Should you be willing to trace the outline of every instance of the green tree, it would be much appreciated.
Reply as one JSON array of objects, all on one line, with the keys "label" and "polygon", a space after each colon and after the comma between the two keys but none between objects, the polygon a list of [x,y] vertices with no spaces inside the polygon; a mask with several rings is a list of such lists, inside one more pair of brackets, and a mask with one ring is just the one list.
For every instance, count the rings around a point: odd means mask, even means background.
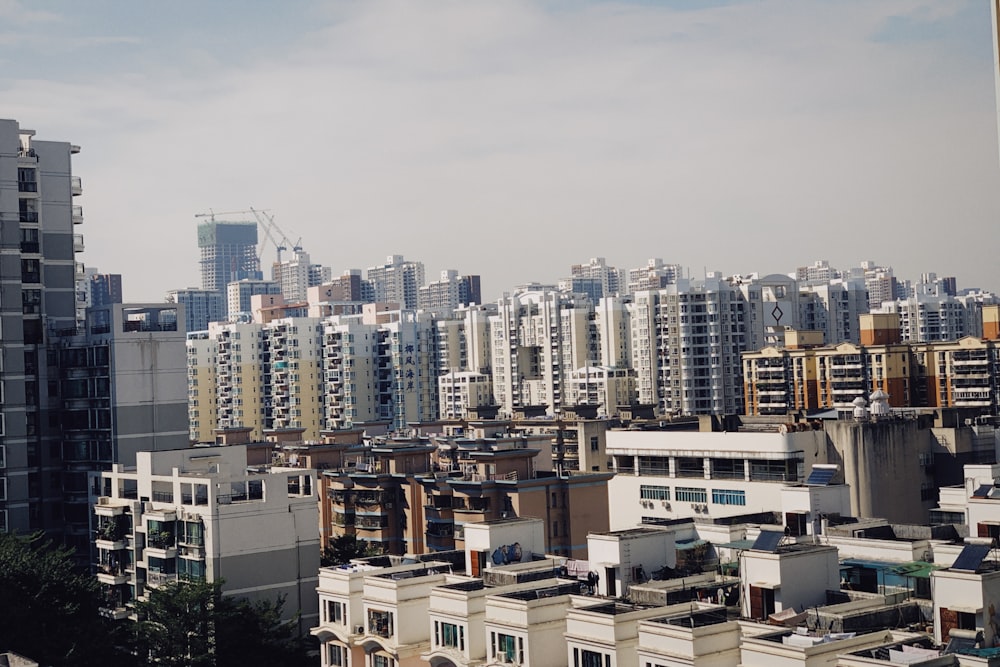
[{"label": "green tree", "polygon": [[324,550],[321,556],[321,565],[325,567],[341,565],[347,563],[353,559],[374,556],[381,553],[378,549],[353,535],[342,535],[331,539],[329,544]]},{"label": "green tree", "polygon": [[251,602],[245,599],[222,595],[222,582],[177,582],[152,591],[147,600],[137,604],[138,618],[135,646],[139,663],[172,666],[250,667],[269,665],[278,667],[307,664],[306,644],[298,635],[297,620],[282,621],[283,600]]},{"label": "green tree", "polygon": [[110,665],[119,663],[121,655],[116,648],[117,632],[112,622],[99,616],[98,583],[94,577],[74,570],[71,550],[55,546],[38,534],[26,536],[0,532],[0,648],[14,651],[46,665]]}]

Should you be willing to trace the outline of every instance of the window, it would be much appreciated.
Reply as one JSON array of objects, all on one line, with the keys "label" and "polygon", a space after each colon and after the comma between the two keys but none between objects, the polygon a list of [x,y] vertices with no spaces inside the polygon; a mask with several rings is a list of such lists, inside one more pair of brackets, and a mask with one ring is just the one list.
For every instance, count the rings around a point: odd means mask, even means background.
[{"label": "window", "polygon": [[690,487],[677,487],[675,491],[675,499],[679,502],[707,503],[707,493],[705,489],[702,489]]},{"label": "window", "polygon": [[645,485],[640,485],[640,500],[653,500],[670,501],[670,488],[665,486]]},{"label": "window", "polygon": [[465,647],[464,626],[460,626],[456,624],[434,621],[435,635],[435,643],[439,646],[449,647],[464,651]]},{"label": "window", "polygon": [[345,648],[339,645],[333,644],[328,644],[327,647],[328,658],[327,663],[331,667],[346,667],[347,663],[346,652]]},{"label": "window", "polygon": [[699,457],[677,457],[675,461],[676,465],[676,477],[688,477],[703,478],[705,475],[704,459]]},{"label": "window", "polygon": [[794,460],[752,460],[751,464],[750,477],[751,481],[798,481],[798,461]]},{"label": "window", "polygon": [[390,657],[384,655],[376,654],[372,656],[372,667],[395,667],[395,660]]},{"label": "window", "polygon": [[508,662],[516,662],[520,664],[524,663],[523,638],[513,636],[501,633],[491,632],[491,652],[493,658]]},{"label": "window", "polygon": [[592,436],[590,439],[590,452],[599,452],[599,436]]},{"label": "window", "polygon": [[574,647],[573,652],[573,667],[610,667],[611,663],[610,655],[584,649]]},{"label": "window", "polygon": [[712,489],[712,502],[716,504],[745,506],[746,502],[745,491],[741,490],[728,490]]},{"label": "window", "polygon": [[327,623],[340,624],[344,624],[344,620],[346,608],[345,604],[341,602],[332,600],[325,600],[325,619]]},{"label": "window", "polygon": [[368,612],[368,633],[385,638],[389,638],[393,636],[393,613],[386,611],[382,611],[370,609]]},{"label": "window", "polygon": [[743,479],[745,475],[744,462],[742,459],[723,459],[713,458],[711,461],[711,477],[717,479]]}]

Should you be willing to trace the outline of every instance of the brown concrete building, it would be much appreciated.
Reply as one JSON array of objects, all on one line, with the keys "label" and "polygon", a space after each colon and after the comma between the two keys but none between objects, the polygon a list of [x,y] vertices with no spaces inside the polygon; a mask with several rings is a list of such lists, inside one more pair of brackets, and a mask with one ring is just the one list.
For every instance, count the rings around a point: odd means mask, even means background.
[{"label": "brown concrete building", "polygon": [[344,450],[344,467],[323,470],[330,509],[329,535],[352,534],[390,554],[423,553],[464,548],[464,526],[468,523],[518,517],[536,517],[546,522],[546,552],[585,558],[587,532],[607,529],[609,522],[607,483],[611,473],[557,473],[553,468],[552,438],[548,435],[496,432],[490,435],[475,431],[461,436],[451,435],[368,443]]}]

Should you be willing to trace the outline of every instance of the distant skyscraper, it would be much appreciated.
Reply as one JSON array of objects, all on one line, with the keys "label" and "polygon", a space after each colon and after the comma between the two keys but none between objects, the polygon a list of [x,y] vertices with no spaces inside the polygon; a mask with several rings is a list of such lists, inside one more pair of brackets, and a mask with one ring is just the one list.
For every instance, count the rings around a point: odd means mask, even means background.
[{"label": "distant skyscraper", "polygon": [[275,262],[272,267],[272,279],[280,286],[280,292],[288,303],[306,302],[308,288],[329,282],[331,275],[330,268],[311,263],[309,254],[300,249],[296,249],[292,258],[281,262]]},{"label": "distant skyscraper", "polygon": [[418,289],[424,285],[424,276],[425,270],[422,262],[405,261],[402,255],[389,255],[385,265],[368,267],[366,277],[372,288],[372,300],[376,302],[397,303],[404,309],[416,309],[418,305]]},{"label": "distant skyscraper", "polygon": [[228,309],[228,317],[231,322],[241,314],[246,314],[248,319],[251,313],[251,297],[255,295],[274,295],[281,294],[281,287],[278,282],[271,280],[252,280],[247,279],[235,282],[228,283],[226,296]]},{"label": "distant skyscraper", "polygon": [[120,274],[103,274],[99,273],[90,276],[90,290],[91,306],[96,307],[123,303],[121,276]]},{"label": "distant skyscraper", "polygon": [[230,222],[214,221],[202,223],[198,226],[198,243],[201,255],[200,264],[203,289],[224,293],[228,283],[245,279],[261,280],[263,277],[257,252],[258,233],[256,222]]},{"label": "distant skyscraper", "polygon": [[608,266],[604,257],[590,258],[588,264],[571,265],[571,278],[596,279],[600,287],[598,296],[591,295],[595,301],[602,296],[610,296],[622,292],[625,286],[622,277],[622,272],[614,267]]},{"label": "distant skyscraper", "polygon": [[185,331],[202,331],[207,329],[210,322],[224,321],[226,317],[225,297],[223,292],[208,289],[189,288],[169,291],[167,295],[167,301],[184,305],[186,325]]},{"label": "distant skyscraper", "polygon": [[644,290],[659,289],[669,284],[673,284],[683,275],[682,267],[677,264],[665,264],[661,258],[650,258],[645,267],[640,267],[628,270],[628,293]]},{"label": "distant skyscraper", "polygon": [[462,306],[481,303],[480,275],[460,276],[456,270],[443,270],[440,280],[432,282],[418,288],[418,305],[419,309],[444,311],[457,309]]}]

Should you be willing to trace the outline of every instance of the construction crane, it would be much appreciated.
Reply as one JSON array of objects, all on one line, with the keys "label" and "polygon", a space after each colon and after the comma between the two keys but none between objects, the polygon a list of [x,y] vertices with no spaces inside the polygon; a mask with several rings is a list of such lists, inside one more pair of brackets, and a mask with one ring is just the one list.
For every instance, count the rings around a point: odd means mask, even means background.
[{"label": "construction crane", "polygon": [[[281,263],[281,255],[282,251],[287,250],[290,245],[295,253],[302,250],[301,241],[301,237],[293,243],[291,243],[286,233],[275,223],[273,214],[269,214],[269,209],[255,209],[250,206],[250,211],[254,216],[267,237],[276,248],[277,258],[277,262]],[[277,233],[280,237],[280,242],[276,241],[274,233]]]},{"label": "construction crane", "polygon": [[[256,209],[251,207],[246,210],[216,212],[210,208],[209,212],[195,214],[195,218],[208,218],[212,222],[216,222],[216,216],[251,215],[257,223],[270,243],[275,247],[277,255],[277,262],[281,263],[281,253],[291,247],[296,252],[301,251],[301,237],[293,244],[284,232],[274,221],[274,216],[269,213],[270,209]],[[261,243],[257,261],[261,261],[265,245]],[[275,233],[280,236],[280,241],[275,237]]]}]

